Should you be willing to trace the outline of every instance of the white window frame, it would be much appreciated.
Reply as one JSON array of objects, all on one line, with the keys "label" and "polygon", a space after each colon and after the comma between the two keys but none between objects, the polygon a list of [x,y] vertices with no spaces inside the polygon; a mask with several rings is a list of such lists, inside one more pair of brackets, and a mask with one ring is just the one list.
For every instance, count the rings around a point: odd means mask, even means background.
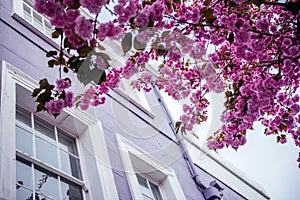
[{"label": "white window frame", "polygon": [[[86,186],[82,180],[82,173],[81,160],[78,154],[78,139],[71,134],[61,130],[57,126],[43,120],[43,122],[49,124],[53,128],[52,130],[55,136],[55,145],[57,156],[57,166],[53,166],[49,164],[45,163],[37,158],[36,154],[37,152],[35,143],[32,143],[32,150],[33,155],[31,156],[24,152],[16,148],[16,156],[25,160],[31,163],[30,167],[32,168],[32,163],[35,167],[33,168],[36,169],[36,166],[53,173],[57,175],[58,185],[59,191],[61,196],[61,178],[65,179],[79,186],[83,189]],[[70,153],[73,157],[76,157],[79,161],[78,169],[80,174],[80,179],[66,172],[61,169],[61,160],[59,150],[59,145],[58,136],[63,132],[62,134],[67,136],[70,138],[74,139],[74,143],[76,150],[77,155]],[[35,125],[37,121],[41,122],[41,119],[32,113],[23,108],[22,109],[27,111],[29,115],[28,117],[31,122],[31,126],[29,127],[23,124],[16,119],[16,127],[26,130],[33,136],[32,141],[36,141],[36,137],[40,137],[36,133]],[[15,183],[20,187],[30,189],[31,192],[36,190],[33,184],[31,188]],[[18,111],[22,113],[21,109]],[[80,192],[83,194],[83,190]],[[61,200],[63,198],[60,196]],[[30,177],[33,178],[34,176]]]},{"label": "white window frame", "polygon": [[[60,38],[52,38],[51,34],[49,35],[46,34],[46,26],[45,24],[47,23],[51,25],[50,20],[46,17],[34,10],[33,5],[29,5],[34,3],[30,0],[11,0],[13,4],[13,11],[12,16],[28,28],[40,36],[44,39],[51,41],[52,45],[57,46],[60,44]],[[23,4],[24,4],[29,7],[30,7],[31,11],[31,16],[33,20],[33,12],[37,13],[35,14],[42,18],[42,22],[43,30],[42,30],[38,27],[32,22],[28,21],[24,16],[24,11]]]},{"label": "white window frame", "polygon": [[142,149],[133,143],[122,136],[118,134],[116,136],[123,165],[126,176],[129,186],[132,197],[132,199],[137,200],[143,199],[142,194],[139,188],[140,187],[136,176],[137,173],[149,177],[159,183],[161,192],[163,199],[185,200],[186,199],[182,189],[180,185],[175,172],[172,168],[163,166],[162,164]]},{"label": "white window frame", "polygon": [[[150,192],[151,196],[147,195],[149,194],[143,194],[146,195],[148,197],[153,198],[151,199],[155,199],[153,191],[150,185],[150,183],[158,187],[158,191],[161,196],[162,196],[162,193],[160,188],[161,186],[159,185],[162,185],[156,182],[156,181],[151,179],[151,178],[146,177],[145,175],[137,174],[136,175],[137,179],[138,177],[138,176],[146,180],[147,186],[147,188]],[[140,187],[142,187],[141,184]]]},{"label": "white window frame", "polygon": [[[89,114],[80,110],[74,109],[65,109],[64,111],[69,117],[78,129],[84,129],[77,133],[77,142],[78,154],[80,158],[80,163],[82,175],[84,185],[82,185],[85,192],[83,194],[84,199],[102,199],[113,200],[118,199],[118,195],[108,154],[107,147],[101,122]],[[16,199],[16,151],[15,130],[16,118],[15,118],[17,98],[16,96],[17,86],[20,86],[26,90],[32,91],[34,88],[38,87],[38,82],[25,73],[2,60],[1,82],[0,129],[0,199]],[[89,153],[93,151],[93,157],[92,159],[96,161],[96,167],[98,173],[92,181],[90,176],[87,171],[89,166],[86,166],[87,159],[83,152],[84,147]],[[102,190],[102,198],[100,194],[92,194],[91,187],[96,188],[98,193]],[[91,143],[88,147],[82,144],[88,139]],[[94,185],[97,179],[104,184]],[[40,165],[47,166],[46,164],[41,162]],[[31,103],[34,103],[33,98]]]}]

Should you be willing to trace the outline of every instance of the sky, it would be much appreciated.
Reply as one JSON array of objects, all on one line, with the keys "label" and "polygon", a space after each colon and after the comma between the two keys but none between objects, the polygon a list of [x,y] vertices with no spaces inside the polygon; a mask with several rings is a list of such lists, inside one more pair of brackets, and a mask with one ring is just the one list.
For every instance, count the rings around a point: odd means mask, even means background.
[{"label": "sky", "polygon": [[[288,137],[288,142],[284,145],[276,143],[276,138],[272,136],[267,136],[263,135],[264,129],[260,124],[254,124],[254,131],[249,131],[247,135],[247,143],[236,151],[231,148],[225,148],[218,151],[218,154],[226,160],[252,180],[251,182],[255,182],[264,189],[267,195],[273,200],[299,200],[300,176],[300,170],[297,163],[298,153],[300,149],[295,146],[291,137]],[[199,136],[200,140],[204,141],[208,136],[211,133],[219,128],[221,124],[219,118],[223,108],[223,98],[221,95],[213,94],[207,97],[211,102],[211,103],[208,109],[208,121],[199,128],[196,134]],[[163,96],[175,121],[179,118],[181,111],[181,107],[178,102],[173,100],[164,93]]]}]

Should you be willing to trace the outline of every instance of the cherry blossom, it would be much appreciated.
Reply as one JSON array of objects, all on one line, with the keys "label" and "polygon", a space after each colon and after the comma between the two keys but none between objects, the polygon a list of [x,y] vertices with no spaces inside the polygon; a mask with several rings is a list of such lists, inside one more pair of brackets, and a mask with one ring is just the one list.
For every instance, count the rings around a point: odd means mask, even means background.
[{"label": "cherry blossom", "polygon": [[[206,95],[212,92],[225,94],[224,111],[220,117],[223,124],[207,141],[208,148],[215,150],[230,146],[235,149],[245,144],[248,130],[252,129],[256,122],[265,127],[264,134],[274,136],[277,142],[282,144],[289,142],[288,135],[293,139],[296,146],[300,147],[300,115],[299,94],[300,77],[299,2],[289,1],[282,3],[270,1],[239,0],[227,1],[208,0],[192,1],[155,1],[121,0],[112,2],[105,0],[36,0],[34,7],[38,12],[47,16],[55,28],[53,35],[63,40],[60,52],[48,52],[46,56],[50,57],[49,66],[59,66],[61,78],[62,69],[76,73],[79,80],[85,84],[92,82],[77,100],[81,109],[85,110],[92,106],[105,104],[105,95],[110,89],[117,88],[122,79],[134,79],[130,85],[139,90],[150,91],[152,85],[165,92],[176,100],[186,99],[190,102],[183,105],[183,114],[180,119],[185,130],[190,130],[207,120],[207,109],[209,105]],[[64,91],[71,87],[69,79],[60,78],[56,83],[56,87],[48,85],[46,88],[43,81],[35,92],[42,93],[46,89],[49,98],[40,104],[43,109],[56,116],[66,107],[74,107],[74,94]],[[122,54],[127,56],[124,66],[113,66],[109,55],[102,46],[108,39],[119,43],[123,50]],[[104,9],[112,15],[110,21],[103,21],[98,17]],[[153,62],[158,63],[156,75],[150,74],[146,67]],[[81,7],[87,10],[94,16],[90,20],[80,12]],[[95,63],[90,62],[92,55],[96,58]],[[98,47],[101,51],[93,51]]]}]

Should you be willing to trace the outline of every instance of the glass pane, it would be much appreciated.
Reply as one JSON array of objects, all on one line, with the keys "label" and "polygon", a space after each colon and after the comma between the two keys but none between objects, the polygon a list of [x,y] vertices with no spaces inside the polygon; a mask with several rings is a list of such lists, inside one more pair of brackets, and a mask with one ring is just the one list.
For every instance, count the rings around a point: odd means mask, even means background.
[{"label": "glass pane", "polygon": [[22,112],[20,108],[17,108],[16,117],[17,121],[20,122],[24,125],[30,128],[31,128],[31,113],[24,110],[22,110]]},{"label": "glass pane", "polygon": [[52,31],[52,27],[50,23],[44,18],[45,28],[45,34],[50,37],[51,37]]},{"label": "glass pane", "polygon": [[31,8],[24,4],[23,5],[23,15],[26,20],[27,20],[31,23],[32,23]]},{"label": "glass pane", "polygon": [[19,158],[17,158],[16,167],[16,183],[18,183],[18,185],[23,185],[27,187],[32,188],[32,174],[31,167],[29,162]]},{"label": "glass pane", "polygon": [[138,180],[140,187],[141,193],[146,195],[147,196],[151,197],[151,195],[152,197],[151,192],[148,186],[147,179],[144,179],[146,178],[139,176],[141,175],[137,175]]},{"label": "glass pane", "polygon": [[33,196],[32,191],[26,189],[22,187],[17,187],[16,192],[16,200],[32,200],[33,198]]},{"label": "glass pane", "polygon": [[33,142],[32,134],[29,132],[17,126],[16,127],[16,148],[19,150],[32,156],[33,155],[32,148],[32,140]]},{"label": "glass pane", "polygon": [[147,181],[145,178],[139,175],[137,175],[138,181],[140,185],[145,187],[148,188]]},{"label": "glass pane", "polygon": [[75,139],[69,137],[64,135],[64,134],[59,131],[58,130],[58,135],[59,147],[64,150],[64,151],[69,152],[75,155],[77,155]]},{"label": "glass pane", "polygon": [[79,160],[79,159],[64,151],[60,149],[60,153],[61,165],[63,171],[79,179],[81,179],[80,167]]},{"label": "glass pane", "polygon": [[35,120],[35,129],[36,135],[37,135],[41,138],[42,138],[48,142],[54,145],[56,145],[56,140],[55,136],[54,127],[52,126],[51,125],[39,120]]},{"label": "glass pane", "polygon": [[150,183],[150,187],[152,191],[152,193],[154,197],[155,200],[162,200],[162,198],[161,194],[159,190],[159,187],[156,185],[150,182],[148,183]]},{"label": "glass pane", "polygon": [[61,188],[63,200],[64,199],[79,200],[83,200],[82,192],[81,187],[62,178],[61,179]]},{"label": "glass pane", "polygon": [[42,16],[41,16],[34,11],[33,12],[33,23],[39,30],[43,31],[43,27]]},{"label": "glass pane", "polygon": [[36,143],[36,157],[42,161],[54,167],[58,168],[57,150],[56,146],[53,145],[38,137],[37,136],[35,141]]},{"label": "glass pane", "polygon": [[[36,167],[35,171],[34,169],[35,181],[35,189],[39,194],[39,196],[44,196],[54,199],[59,199],[58,184],[57,176],[54,174],[39,167]],[[42,200],[43,197],[41,197]]]}]

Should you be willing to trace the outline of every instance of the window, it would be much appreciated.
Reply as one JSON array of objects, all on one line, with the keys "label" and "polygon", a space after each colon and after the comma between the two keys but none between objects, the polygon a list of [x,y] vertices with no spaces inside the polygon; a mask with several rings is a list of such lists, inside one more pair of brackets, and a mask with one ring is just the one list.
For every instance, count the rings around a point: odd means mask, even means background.
[{"label": "window", "polygon": [[[1,78],[0,90],[1,95],[0,114],[0,199],[16,199],[29,200],[54,199],[56,200],[73,199],[77,200],[82,199],[98,199],[113,200],[118,199],[118,195],[109,158],[107,146],[102,127],[101,121],[90,114],[77,109],[66,109],[55,119],[45,112],[35,113],[36,105],[31,96],[32,90],[38,86],[38,82],[31,77],[15,67],[3,60],[1,64]],[[39,179],[42,183],[44,177],[48,182],[42,184],[39,190]],[[55,153],[50,155],[50,151],[54,151],[55,148]],[[54,188],[53,192],[50,192],[50,188]]]},{"label": "window", "polygon": [[[16,190],[16,195],[17,199],[31,199],[36,200],[43,199],[74,199],[78,200],[83,199],[81,186],[75,182],[81,182],[77,179],[82,179],[78,154],[76,146],[76,140],[56,127],[38,118],[32,113],[26,111],[20,108],[17,108],[16,117]],[[55,173],[55,171],[59,172],[61,173]]]},{"label": "window", "polygon": [[162,196],[159,189],[159,185],[156,184],[150,181],[146,178],[138,174],[137,173],[137,178],[140,188],[140,190],[144,200],[162,200]]},{"label": "window", "polygon": [[137,200],[161,200],[165,199],[184,200],[186,199],[183,192],[176,175],[173,169],[169,167],[162,164],[154,158],[148,153],[143,150],[130,141],[129,141],[120,135],[117,134],[117,140],[123,164],[124,170],[126,173],[126,177],[128,181],[132,197],[132,199]]},{"label": "window", "polygon": [[30,0],[14,0],[14,8],[17,15],[38,30],[54,41],[58,44],[59,44],[60,40],[58,39],[52,39],[52,34],[53,28],[48,18],[40,14],[36,11],[33,9],[34,1]]}]

